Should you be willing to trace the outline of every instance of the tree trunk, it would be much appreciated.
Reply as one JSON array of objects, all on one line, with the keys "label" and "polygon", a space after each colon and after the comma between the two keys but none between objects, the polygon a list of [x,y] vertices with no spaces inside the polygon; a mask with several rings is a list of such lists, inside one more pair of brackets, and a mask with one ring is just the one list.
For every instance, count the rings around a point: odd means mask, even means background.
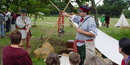
[{"label": "tree trunk", "polygon": [[38,14],[37,13],[34,17],[34,28],[36,26],[36,22]]},{"label": "tree trunk", "polygon": [[98,19],[98,15],[95,2],[94,0],[90,0],[92,4],[92,11],[94,15],[94,18],[96,22],[97,27],[99,27]]}]

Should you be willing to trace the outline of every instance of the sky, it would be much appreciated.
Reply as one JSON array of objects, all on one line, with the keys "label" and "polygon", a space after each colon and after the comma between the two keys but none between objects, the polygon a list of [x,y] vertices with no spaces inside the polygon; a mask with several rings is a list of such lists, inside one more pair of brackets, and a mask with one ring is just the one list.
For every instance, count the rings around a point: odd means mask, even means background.
[{"label": "sky", "polygon": [[[103,4],[103,0],[101,0],[102,1],[97,5],[102,5]],[[96,4],[98,1],[101,1],[99,0],[95,0]]]}]

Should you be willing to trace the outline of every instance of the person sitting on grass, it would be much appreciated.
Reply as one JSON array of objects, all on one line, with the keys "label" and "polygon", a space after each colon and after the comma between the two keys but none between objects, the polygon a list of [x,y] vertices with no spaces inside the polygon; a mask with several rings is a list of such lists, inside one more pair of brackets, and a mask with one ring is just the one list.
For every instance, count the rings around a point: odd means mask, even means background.
[{"label": "person sitting on grass", "polygon": [[16,31],[11,32],[10,37],[11,44],[7,46],[3,49],[3,65],[33,65],[32,62],[32,61],[29,55],[26,51],[21,48],[20,48],[19,44],[21,40],[22,36],[20,32],[15,30]]},{"label": "person sitting on grass", "polygon": [[106,63],[100,59],[100,58],[96,56],[93,56],[87,60],[85,60],[84,65],[106,65]]},{"label": "person sitting on grass", "polygon": [[71,65],[79,65],[79,64],[81,60],[80,59],[80,55],[77,53],[71,53],[69,57],[69,61]]},{"label": "person sitting on grass", "polygon": [[60,61],[59,57],[56,53],[52,52],[48,55],[48,56],[45,62],[46,62],[46,65],[60,65]]},{"label": "person sitting on grass", "polygon": [[130,39],[128,38],[123,38],[119,40],[119,52],[123,55],[124,59],[122,61],[121,65],[130,65]]}]

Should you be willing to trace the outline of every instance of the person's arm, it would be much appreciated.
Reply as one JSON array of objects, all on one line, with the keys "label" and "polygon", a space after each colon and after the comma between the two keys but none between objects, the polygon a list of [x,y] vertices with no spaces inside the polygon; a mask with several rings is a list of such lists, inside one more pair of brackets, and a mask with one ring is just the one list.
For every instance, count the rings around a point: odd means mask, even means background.
[{"label": "person's arm", "polygon": [[26,32],[30,32],[29,31],[31,27],[31,21],[29,17],[27,19],[27,25],[28,23]]},{"label": "person's arm", "polygon": [[29,24],[26,24],[22,23],[19,17],[16,19],[16,23],[19,28],[23,28]]},{"label": "person's arm", "polygon": [[81,18],[80,16],[73,15],[69,15],[69,14],[64,12],[64,13],[61,14],[64,16],[66,16],[72,19],[73,21],[74,22],[78,24],[80,22]]},{"label": "person's arm", "polygon": [[91,21],[91,22],[87,27],[87,31],[82,30],[79,28],[76,29],[78,33],[80,33],[90,37],[95,37],[97,34],[97,29],[96,24],[94,19],[89,21]]},{"label": "person's arm", "polygon": [[95,35],[93,33],[84,31],[85,30],[81,30],[80,28],[78,28],[76,29],[78,33],[83,34],[90,37],[95,37]]},{"label": "person's arm", "polygon": [[66,17],[72,18],[72,15],[69,14],[65,12],[61,14],[64,16],[68,16]]}]

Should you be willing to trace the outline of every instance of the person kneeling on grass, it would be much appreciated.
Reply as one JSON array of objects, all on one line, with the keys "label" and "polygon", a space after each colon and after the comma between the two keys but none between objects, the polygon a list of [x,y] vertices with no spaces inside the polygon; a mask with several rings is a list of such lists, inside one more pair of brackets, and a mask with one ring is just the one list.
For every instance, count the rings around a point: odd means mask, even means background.
[{"label": "person kneeling on grass", "polygon": [[48,56],[45,62],[46,62],[46,65],[60,65],[60,61],[59,57],[56,53],[52,52],[48,55]]},{"label": "person kneeling on grass", "polygon": [[130,65],[130,39],[126,38],[122,38],[121,40],[120,38],[119,45],[119,52],[123,55],[124,59],[122,61],[121,65]]},{"label": "person kneeling on grass", "polygon": [[100,59],[100,58],[96,56],[92,56],[92,57],[85,61],[84,64],[85,65],[106,65],[106,63]]},{"label": "person kneeling on grass", "polygon": [[21,40],[22,36],[20,32],[15,30],[15,31],[12,32],[10,36],[10,38],[11,44],[7,46],[3,49],[3,65],[33,65],[32,62],[32,61],[29,55],[26,51],[21,48],[20,48],[19,44]]},{"label": "person kneeling on grass", "polygon": [[79,64],[81,60],[80,59],[80,55],[77,53],[71,53],[69,57],[69,61],[71,65],[79,65]]}]

